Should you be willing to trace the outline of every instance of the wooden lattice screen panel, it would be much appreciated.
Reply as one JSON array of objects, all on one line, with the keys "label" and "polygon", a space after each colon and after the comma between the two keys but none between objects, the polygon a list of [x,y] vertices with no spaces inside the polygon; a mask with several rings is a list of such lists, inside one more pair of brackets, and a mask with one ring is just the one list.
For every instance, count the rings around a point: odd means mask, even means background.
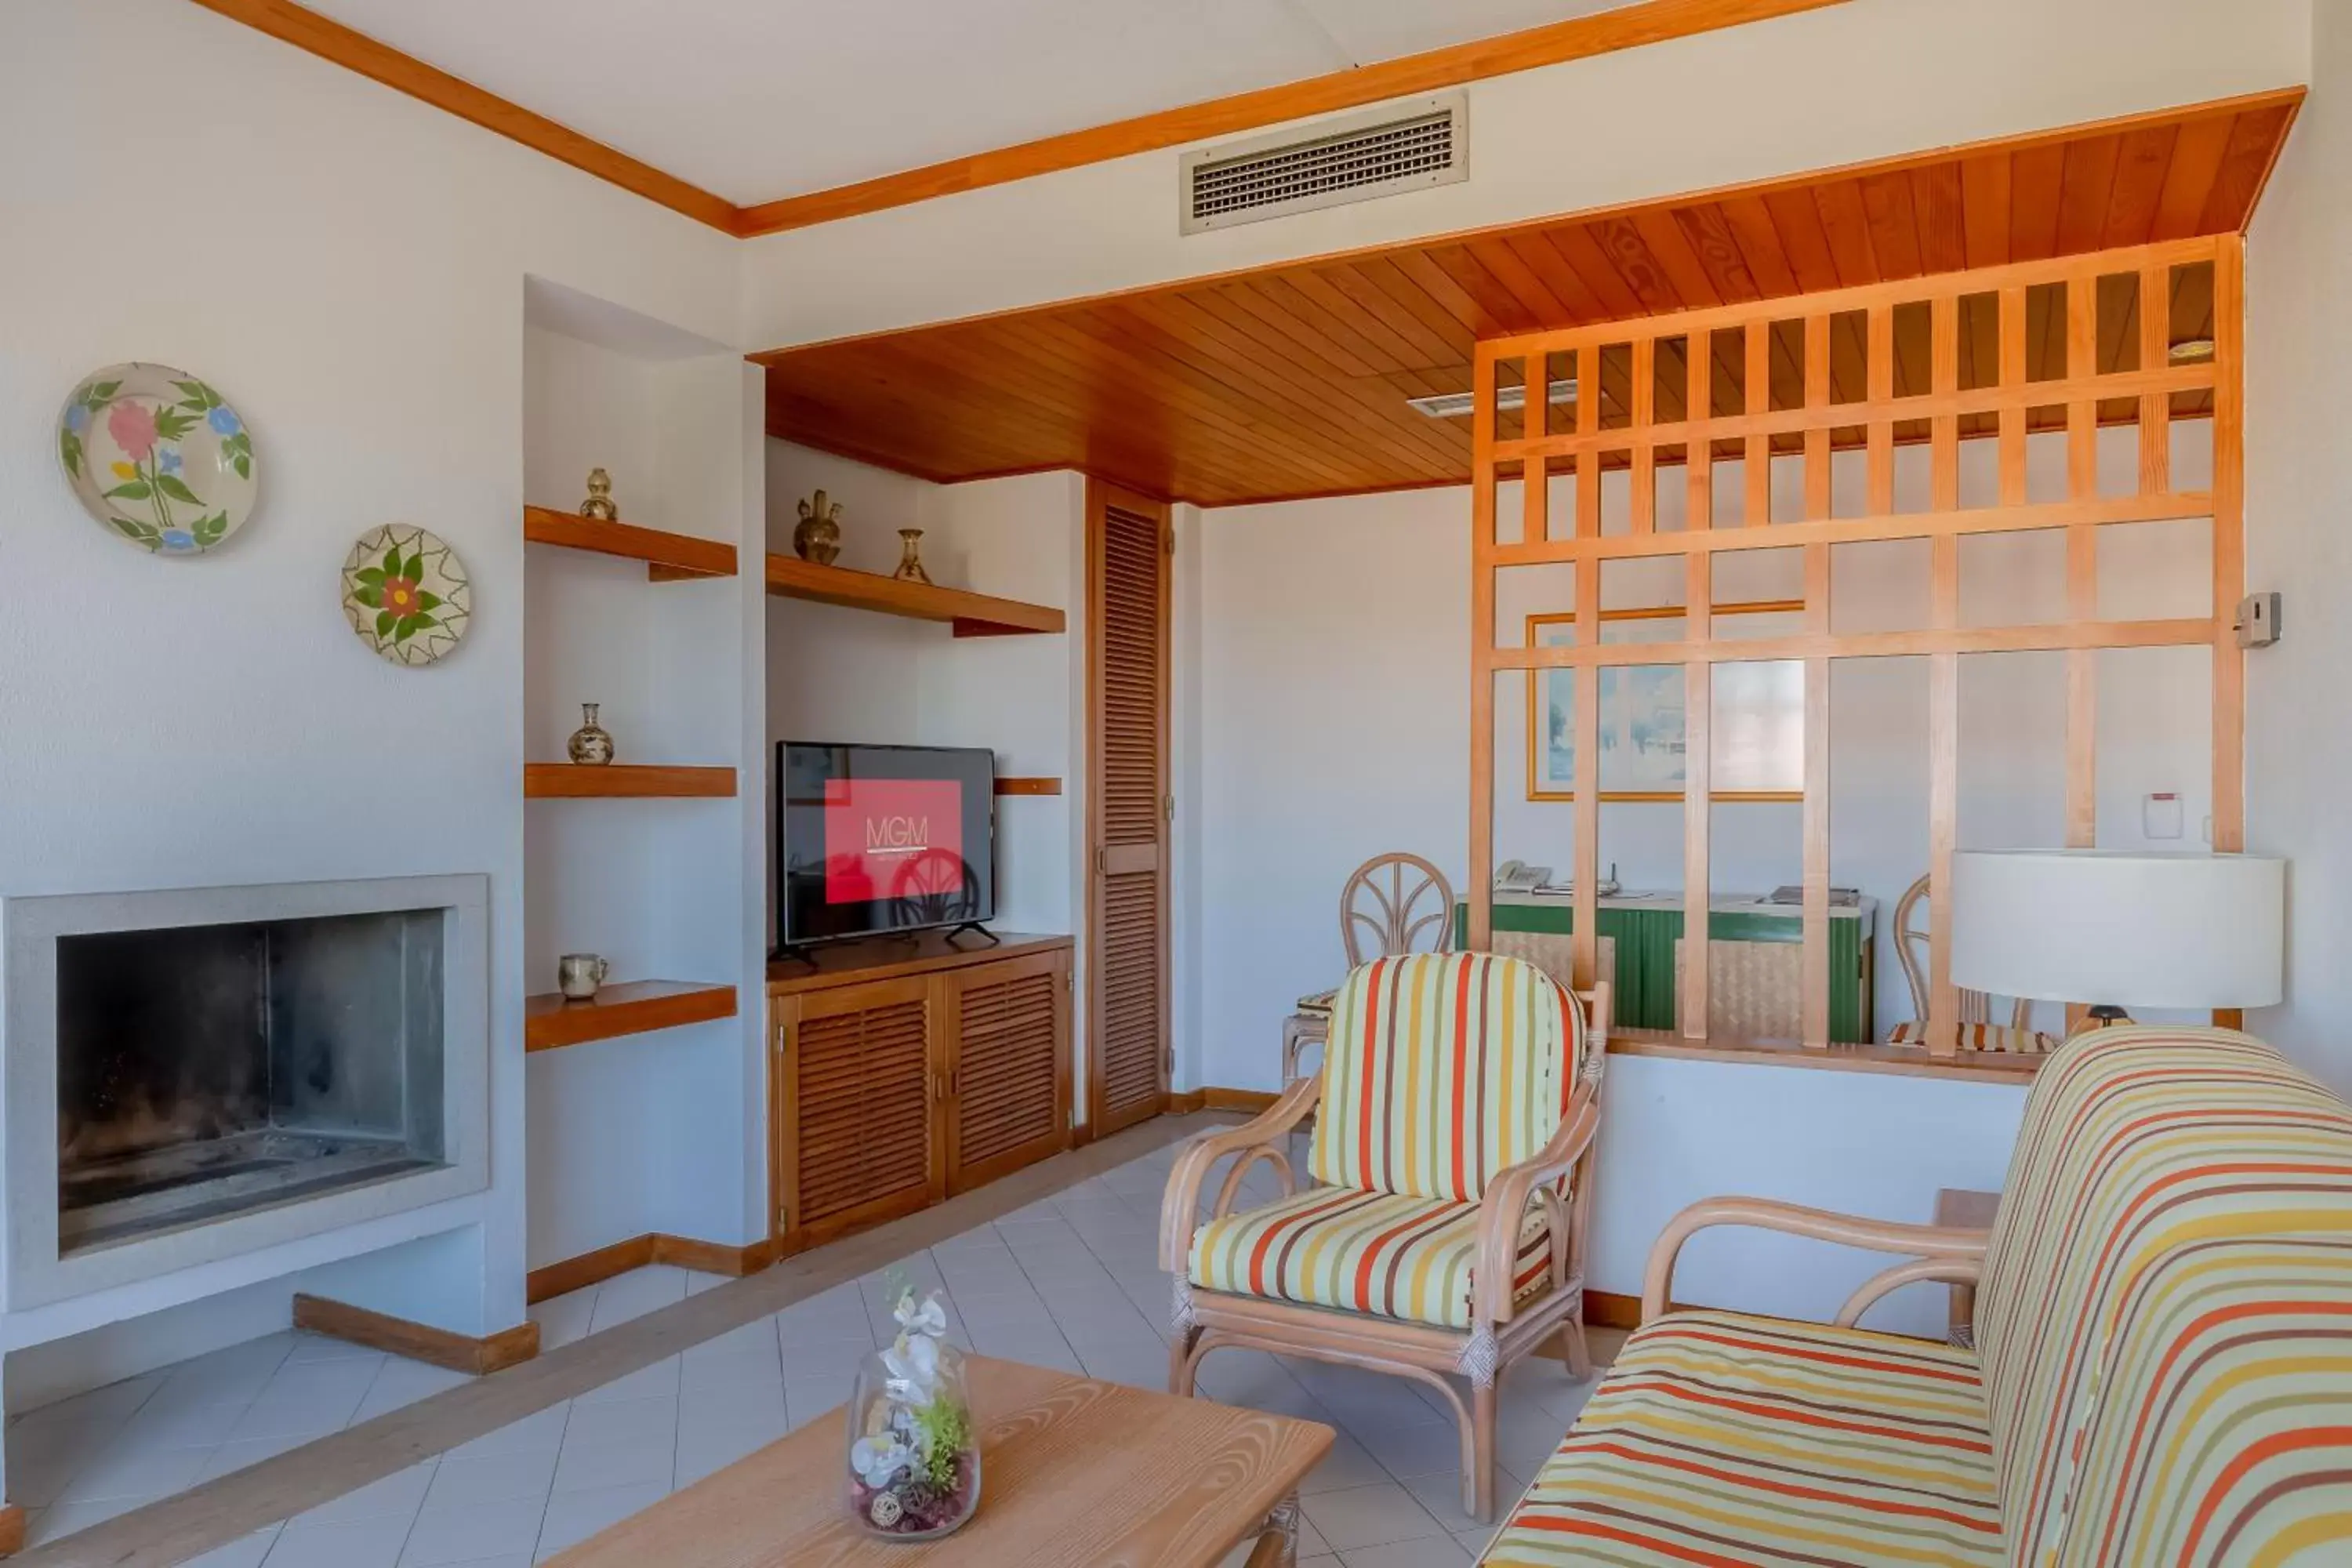
[{"label": "wooden lattice screen panel", "polygon": [[[1949,968],[1949,895],[1958,792],[1958,658],[1964,654],[2061,649],[2066,654],[2066,837],[2070,847],[2095,844],[2095,661],[2098,649],[2197,646],[2211,648],[2213,847],[2242,848],[2242,666],[2231,620],[2242,586],[2242,247],[2231,234],[1480,342],[1475,424],[1470,945],[1490,943],[1497,672],[1573,669],[1574,963],[1579,986],[1593,979],[1599,870],[1599,673],[1606,667],[1682,665],[1685,678],[1684,880],[1686,909],[1705,910],[1709,871],[1711,668],[1721,661],[1803,661],[1802,1039],[1813,1047],[1829,1041],[1830,670],[1837,658],[1924,655],[1928,662],[1931,1050],[1954,1052],[1958,1000]],[[2181,619],[2100,620],[2097,590],[2098,532],[2102,525],[2210,518],[2212,594],[2209,615]],[[2065,535],[2067,618],[2048,625],[1961,626],[1958,544],[1964,536],[2043,530]],[[1928,540],[1932,612],[1924,629],[1832,634],[1831,552],[1838,543]],[[1718,638],[1712,621],[1712,561],[1727,551],[1800,547],[1805,592],[1801,629],[1781,637]],[[1685,637],[1678,643],[1601,640],[1603,562],[1682,556]],[[1511,567],[1574,563],[1574,641],[1563,646],[1496,646],[1497,577]],[[2211,417],[2211,489],[2173,489],[2169,426],[2179,417]],[[2211,353],[2172,357],[2176,283],[2210,275]],[[2061,409],[2068,458],[2064,499],[2029,500],[2028,428],[2056,428]],[[2137,426],[2137,493],[2100,494],[2097,431],[2119,421]],[[1997,444],[1997,501],[1960,506],[1963,437]],[[1832,516],[1832,446],[1865,453],[1863,516]],[[1925,438],[1930,504],[1896,510],[1896,445]],[[1686,526],[1658,529],[1655,482],[1662,460],[1686,466]],[[1631,469],[1630,531],[1603,534],[1600,476],[1604,466]],[[1685,1035],[1706,1034],[1708,964],[1684,964],[1677,1011]],[[1771,521],[1773,455],[1802,464],[1801,517]],[[1738,458],[1745,480],[1739,526],[1716,526],[1715,464]],[[2137,279],[2136,330],[2123,334],[2099,302],[2119,276]],[[1515,542],[1497,538],[1500,485],[1520,478],[1525,513]],[[1552,531],[1547,475],[1575,475],[1573,526]],[[2042,331],[2029,341],[2030,296],[2062,285],[2063,314],[2043,302]],[[1688,380],[1658,392],[1678,342]],[[1832,378],[1843,365],[1853,396],[1832,398]]]}]

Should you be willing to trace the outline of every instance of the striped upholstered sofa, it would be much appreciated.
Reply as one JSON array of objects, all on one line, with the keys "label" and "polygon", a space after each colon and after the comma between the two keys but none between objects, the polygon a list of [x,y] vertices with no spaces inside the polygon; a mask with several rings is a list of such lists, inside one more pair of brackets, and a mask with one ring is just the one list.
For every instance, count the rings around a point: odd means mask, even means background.
[{"label": "striped upholstered sofa", "polygon": [[2080,1036],[2051,1058],[2035,1083],[1996,1220],[1989,1234],[1844,1221],[1857,1243],[1926,1257],[1879,1279],[1979,1278],[1975,1351],[1864,1331],[1707,1310],[1662,1312],[1680,1239],[1709,1223],[1752,1223],[1826,1233],[1838,1216],[1723,1199],[1676,1222],[1654,1254],[1642,1327],[1487,1550],[1484,1564],[1915,1564],[2086,1568],[2352,1564],[2352,1110],[2254,1038],[2221,1030],[2134,1027]]}]

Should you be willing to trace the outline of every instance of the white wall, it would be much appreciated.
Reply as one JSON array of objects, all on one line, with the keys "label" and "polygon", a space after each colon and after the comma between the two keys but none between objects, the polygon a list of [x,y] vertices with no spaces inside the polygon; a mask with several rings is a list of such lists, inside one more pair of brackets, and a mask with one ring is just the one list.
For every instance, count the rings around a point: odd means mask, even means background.
[{"label": "white wall", "polygon": [[2352,775],[2352,727],[2345,721],[2345,673],[2352,668],[2352,622],[2339,609],[2352,584],[2352,455],[2342,436],[2342,410],[2352,404],[2352,303],[2344,286],[2345,258],[2352,252],[2352,213],[2344,197],[2352,178],[2352,17],[2341,5],[2314,7],[2314,86],[2248,240],[2248,586],[2284,593],[2283,641],[2246,656],[2248,848],[2291,858],[2286,1005],[2254,1015],[2250,1025],[2293,1053],[2341,1092],[2352,1092],[2352,968],[2343,959],[2352,919],[2352,826],[2345,808],[2345,780]]},{"label": "white wall", "polygon": [[[758,239],[747,245],[743,339],[764,348],[807,342],[1746,182],[2294,84],[2306,79],[2311,0],[1853,0],[1852,4],[1470,84],[1470,180],[1382,200],[1181,237],[1177,226],[1178,147]],[[1562,155],[1563,145],[1606,145],[1605,156]],[[1660,114],[1667,104],[1705,104],[1705,114]]]},{"label": "white wall", "polygon": [[[297,1271],[418,1237],[442,1290],[403,1300],[377,1269],[345,1268],[351,1297],[478,1333],[521,1321],[525,1237],[523,805],[518,784],[525,749],[523,486],[525,277],[552,278],[727,344],[734,334],[737,247],[704,227],[181,0],[85,0],[9,7],[0,55],[0,112],[16,146],[42,149],[0,169],[0,895],[466,871],[491,877],[493,1184],[488,1193],[349,1233],[228,1260],[0,1324],[11,1347],[225,1292],[260,1293],[278,1327]],[[236,403],[255,433],[261,504],[252,522],[214,558],[152,560],[100,531],[68,494],[54,459],[54,421],[64,395],[91,368],[137,357],[201,373]],[[454,543],[472,572],[477,614],[465,647],[421,672],[389,666],[352,637],[336,601],[336,572],[353,536],[392,520],[424,523]],[[167,1322],[136,1336],[163,1354],[178,1330]],[[103,133],[59,134],[106,103]]]}]

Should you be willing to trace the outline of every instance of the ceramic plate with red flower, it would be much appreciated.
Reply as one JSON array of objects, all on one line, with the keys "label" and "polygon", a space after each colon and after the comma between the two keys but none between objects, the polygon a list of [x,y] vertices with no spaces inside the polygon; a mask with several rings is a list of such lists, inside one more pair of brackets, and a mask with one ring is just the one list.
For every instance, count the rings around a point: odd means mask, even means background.
[{"label": "ceramic plate with red flower", "polygon": [[429,664],[449,653],[463,637],[470,619],[470,585],[462,563],[445,541],[421,528],[394,523],[368,531],[354,543],[342,569],[343,606],[354,632],[381,657],[411,668]]},{"label": "ceramic plate with red flower", "polygon": [[162,555],[190,556],[212,550],[246,523],[256,500],[256,467],[250,434],[236,410],[206,382],[168,366],[130,362],[95,372],[76,387],[59,416],[58,456],[68,482],[86,510],[112,534]]}]

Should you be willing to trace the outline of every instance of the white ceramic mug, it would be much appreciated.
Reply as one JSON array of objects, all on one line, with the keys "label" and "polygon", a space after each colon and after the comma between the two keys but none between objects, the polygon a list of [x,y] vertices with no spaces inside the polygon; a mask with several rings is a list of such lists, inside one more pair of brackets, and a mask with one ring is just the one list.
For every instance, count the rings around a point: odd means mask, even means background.
[{"label": "white ceramic mug", "polygon": [[605,959],[592,953],[574,953],[561,956],[559,960],[559,989],[565,997],[575,1000],[584,1000],[593,998],[607,975],[609,967]]}]

